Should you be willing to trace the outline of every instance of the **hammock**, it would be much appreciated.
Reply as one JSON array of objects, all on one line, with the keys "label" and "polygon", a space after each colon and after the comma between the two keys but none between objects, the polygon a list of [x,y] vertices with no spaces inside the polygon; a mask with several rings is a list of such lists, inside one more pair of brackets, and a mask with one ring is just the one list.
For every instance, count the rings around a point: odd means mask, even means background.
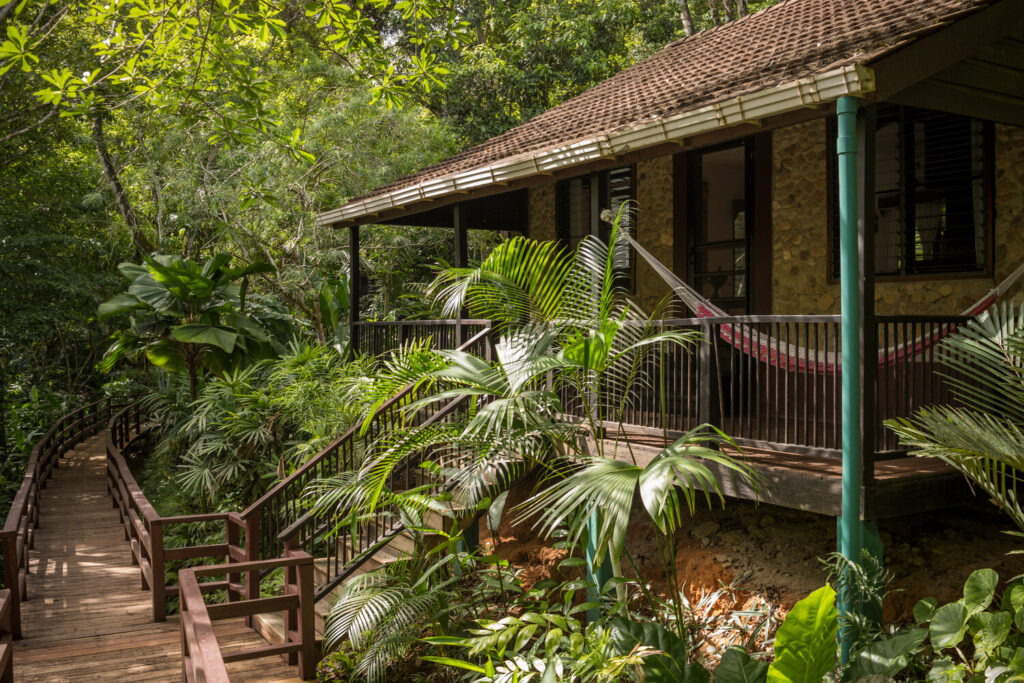
[{"label": "hammock", "polygon": [[[841,353],[798,346],[761,332],[748,323],[722,323],[719,333],[722,339],[741,351],[775,367],[797,372],[836,373],[841,367]],[[728,313],[716,306],[659,261],[626,232],[622,235],[636,251],[669,286],[678,298],[700,318],[730,317]],[[953,332],[958,326],[952,323],[943,330],[930,333],[904,343],[891,346],[879,351],[878,366],[884,367],[911,356],[917,355]],[[1024,275],[1024,263],[1021,263],[1014,271],[983,297],[963,312],[961,316],[977,316],[989,308]]]}]

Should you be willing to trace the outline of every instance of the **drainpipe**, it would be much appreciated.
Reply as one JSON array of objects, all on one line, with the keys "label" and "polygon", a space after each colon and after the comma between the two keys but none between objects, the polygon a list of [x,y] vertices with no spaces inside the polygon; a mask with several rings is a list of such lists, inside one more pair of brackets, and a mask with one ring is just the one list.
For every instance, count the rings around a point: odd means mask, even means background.
[{"label": "drainpipe", "polygon": [[[857,123],[858,99],[845,95],[837,100],[838,128],[837,148],[838,156],[838,190],[839,194],[842,367],[842,506],[839,528],[839,552],[848,560],[859,563],[861,550],[860,517],[861,468],[860,325],[860,308],[858,233]],[[842,662],[848,662],[851,644],[849,633],[840,632]],[[854,609],[849,595],[840,595],[838,607],[841,617]]]}]

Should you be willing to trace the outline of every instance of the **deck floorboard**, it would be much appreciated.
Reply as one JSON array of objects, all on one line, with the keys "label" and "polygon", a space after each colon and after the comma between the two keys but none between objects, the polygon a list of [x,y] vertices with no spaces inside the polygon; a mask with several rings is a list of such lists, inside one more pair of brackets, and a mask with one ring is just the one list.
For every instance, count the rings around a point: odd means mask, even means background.
[{"label": "deck floorboard", "polygon": [[[29,599],[22,603],[23,638],[14,644],[14,673],[16,681],[181,681],[180,623],[175,615],[162,623],[152,622],[150,593],[142,589],[139,567],[132,565],[130,549],[123,537],[123,528],[105,488],[105,448],[102,434],[86,440],[64,458],[41,494],[39,527],[35,533],[35,548],[30,552]],[[231,680],[247,682],[298,681],[297,670],[278,657],[228,664]],[[215,623],[219,642],[225,650],[266,646],[266,641],[239,619]]]}]

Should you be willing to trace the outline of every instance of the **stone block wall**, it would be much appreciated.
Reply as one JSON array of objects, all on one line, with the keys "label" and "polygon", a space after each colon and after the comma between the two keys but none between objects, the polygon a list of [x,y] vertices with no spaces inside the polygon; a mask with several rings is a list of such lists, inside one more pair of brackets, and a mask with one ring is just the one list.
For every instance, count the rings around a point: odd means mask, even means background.
[{"label": "stone block wall", "polygon": [[528,222],[529,238],[544,241],[556,239],[555,206],[555,186],[552,182],[547,184],[531,187],[528,191]]},{"label": "stone block wall", "polygon": [[[671,155],[639,162],[636,166],[636,204],[634,209],[637,239],[657,258],[671,268],[673,255],[673,165]],[[555,199],[555,184],[552,182],[529,188],[529,237],[539,240],[551,240],[556,238]],[[660,278],[641,258],[636,265],[636,300],[648,310],[652,309],[670,289]]]},{"label": "stone block wall", "polygon": [[[673,222],[673,156],[664,156],[639,162],[636,166],[636,239],[657,259],[668,267],[673,268],[674,227]],[[635,268],[636,280],[635,296],[638,301],[649,313],[670,290],[668,286],[647,263],[643,258],[638,257]]]},{"label": "stone block wall", "polygon": [[[774,130],[773,141],[773,309],[774,314],[825,314],[840,312],[839,284],[829,277],[827,150],[824,119]],[[881,314],[957,314],[981,297],[1024,260],[1024,129],[996,125],[995,158],[996,218],[994,228],[995,277],[953,277],[946,279],[902,279],[876,282],[876,311]],[[1024,283],[1010,292],[1010,298],[1024,301]]]}]

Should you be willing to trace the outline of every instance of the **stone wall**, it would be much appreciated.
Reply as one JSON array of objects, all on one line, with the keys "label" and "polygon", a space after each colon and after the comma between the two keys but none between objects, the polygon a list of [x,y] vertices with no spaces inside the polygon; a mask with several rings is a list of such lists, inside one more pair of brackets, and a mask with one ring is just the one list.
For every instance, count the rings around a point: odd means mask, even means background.
[{"label": "stone wall", "polygon": [[[636,167],[636,192],[637,202],[634,208],[637,239],[659,260],[671,267],[673,254],[673,165],[671,155],[639,162]],[[556,238],[555,215],[555,187],[554,182],[529,188],[529,237],[539,240],[550,240]],[[669,290],[662,280],[643,260],[639,259],[636,268],[636,299],[648,310],[654,307]]]},{"label": "stone wall", "polygon": [[[773,134],[773,301],[773,314],[813,314],[838,313],[840,309],[839,283],[829,279],[827,169],[825,123],[820,120],[775,130]],[[958,277],[946,279],[904,279],[876,282],[876,312],[883,314],[957,314],[981,297],[1024,260],[1024,129],[997,125],[995,145],[996,219],[994,229],[995,277]],[[1010,294],[1010,298],[1024,299],[1024,284],[1019,284]]]},{"label": "stone wall", "polygon": [[[673,268],[673,237],[674,233],[673,218],[673,156],[665,156],[639,162],[636,167],[636,239],[656,258],[668,267]],[[664,282],[644,260],[638,257],[636,268],[636,299],[646,310],[651,311],[670,290]]]},{"label": "stone wall", "polygon": [[555,186],[552,182],[547,184],[531,187],[528,191],[528,222],[529,238],[544,241],[556,239],[555,212]]}]

